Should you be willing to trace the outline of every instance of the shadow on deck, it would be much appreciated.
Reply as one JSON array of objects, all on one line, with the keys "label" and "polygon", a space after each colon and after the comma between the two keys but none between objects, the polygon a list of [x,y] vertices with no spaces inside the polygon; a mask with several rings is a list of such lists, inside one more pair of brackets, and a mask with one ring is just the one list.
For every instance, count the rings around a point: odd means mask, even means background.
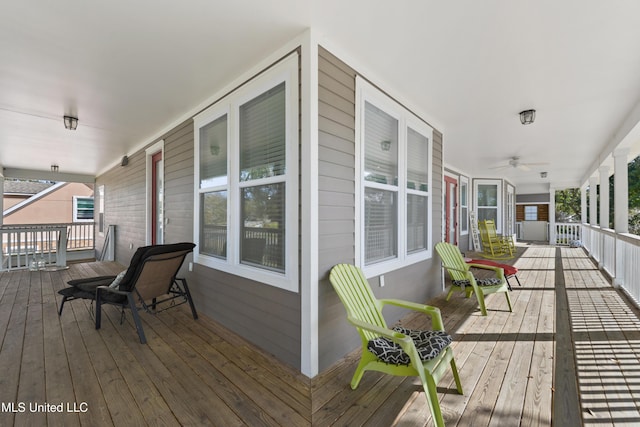
[{"label": "shadow on deck", "polygon": [[[68,279],[117,272],[122,268],[114,263],[73,264],[68,270],[53,272],[9,272],[0,274],[0,330],[3,336],[0,351],[0,425],[235,425],[264,426],[392,425],[415,426],[431,425],[427,404],[419,382],[412,378],[400,378],[367,372],[357,390],[348,387],[359,355],[354,353],[312,380],[283,365],[207,317],[194,321],[184,306],[155,316],[142,315],[149,345],[140,345],[129,314],[121,326],[119,312],[113,307],[106,307],[102,330],[96,332],[88,305],[83,301],[68,304],[61,318],[57,317],[58,291]],[[487,297],[488,317],[480,316],[476,300],[457,295],[445,303],[443,294],[428,303],[441,308],[446,329],[455,337],[454,348],[465,395],[457,395],[451,376],[443,378],[438,389],[447,426],[516,426],[520,425],[597,426],[640,423],[640,363],[640,318],[637,311],[608,281],[580,249],[530,246],[518,247],[520,256],[515,261],[522,286],[513,286],[513,314],[507,310],[505,298]],[[409,327],[427,327],[426,319],[414,314],[401,322]]]}]

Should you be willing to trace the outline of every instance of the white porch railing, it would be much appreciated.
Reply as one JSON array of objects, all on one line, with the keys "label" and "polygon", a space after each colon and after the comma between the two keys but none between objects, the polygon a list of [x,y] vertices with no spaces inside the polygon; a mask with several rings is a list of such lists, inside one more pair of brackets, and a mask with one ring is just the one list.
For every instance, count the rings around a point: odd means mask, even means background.
[{"label": "white porch railing", "polygon": [[586,224],[582,224],[583,245],[593,259],[597,262],[599,267],[611,276],[615,285],[622,289],[639,308],[640,306],[640,237],[629,234],[620,234],[612,230]]},{"label": "white porch railing", "polygon": [[520,241],[521,240],[523,240],[523,226],[522,222],[516,222],[516,239]]},{"label": "white porch railing", "polygon": [[560,245],[570,245],[572,242],[581,241],[581,230],[582,224],[578,223],[555,223],[555,244]]},{"label": "white porch railing", "polygon": [[616,261],[616,275],[614,279],[614,284],[621,287],[631,298],[637,305],[640,305],[640,237],[634,235],[624,234],[618,236],[616,244],[616,252],[618,255]]},{"label": "white porch railing", "polygon": [[601,268],[605,270],[611,277],[615,277],[616,271],[616,234],[614,230],[608,229],[601,229],[601,249],[600,262]]},{"label": "white porch railing", "polygon": [[2,262],[0,270],[28,269],[35,270],[43,269],[49,267],[62,268],[66,267],[68,251],[77,250],[94,250],[94,222],[86,223],[47,224],[29,225],[7,225],[0,227],[0,234],[2,238]]}]

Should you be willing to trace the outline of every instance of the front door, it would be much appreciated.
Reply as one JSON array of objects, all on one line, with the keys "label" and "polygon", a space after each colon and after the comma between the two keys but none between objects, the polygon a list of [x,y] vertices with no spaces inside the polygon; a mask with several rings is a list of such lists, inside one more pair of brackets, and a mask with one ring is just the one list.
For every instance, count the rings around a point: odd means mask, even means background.
[{"label": "front door", "polygon": [[452,244],[457,245],[457,228],[458,224],[457,217],[457,188],[458,184],[456,179],[445,175],[445,241]]}]

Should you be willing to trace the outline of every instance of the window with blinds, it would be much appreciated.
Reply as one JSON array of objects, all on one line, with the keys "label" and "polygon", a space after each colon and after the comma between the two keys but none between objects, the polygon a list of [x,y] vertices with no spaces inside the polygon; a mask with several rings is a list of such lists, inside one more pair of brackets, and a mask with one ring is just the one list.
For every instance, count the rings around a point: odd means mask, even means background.
[{"label": "window with blinds", "polygon": [[[285,271],[284,243],[286,238],[285,231],[285,208],[286,204],[284,176],[286,172],[286,109],[285,85],[283,82],[239,107],[240,178],[242,189],[241,205],[242,230],[240,242],[240,262],[254,265],[281,272]],[[270,178],[269,182],[277,182],[269,185],[253,185],[254,181],[262,180]]]},{"label": "window with blinds", "polygon": [[461,234],[468,234],[469,218],[468,187],[469,189],[468,178],[464,177],[460,177],[460,228]]},{"label": "window with blinds", "polygon": [[380,190],[371,188],[365,188],[365,215],[364,222],[365,244],[365,263],[368,264],[391,258],[395,258],[397,254],[397,192]]},{"label": "window with blinds", "polygon": [[426,250],[428,242],[428,229],[427,229],[429,210],[428,209],[428,197],[411,194],[407,196],[407,253],[411,254],[421,251]]},{"label": "window with blinds", "polygon": [[294,291],[298,290],[298,163],[299,105],[298,86],[298,54],[292,54],[195,117],[196,176],[194,183],[197,188],[195,202],[199,218],[194,221],[194,234],[199,241],[194,255],[195,262],[263,283]]},{"label": "window with blinds", "polygon": [[429,197],[429,173],[430,169],[429,158],[429,138],[411,127],[407,127],[407,177],[406,181],[407,195],[407,227],[406,250],[410,254],[426,250],[428,242],[428,231],[427,227],[429,211],[428,205]]},{"label": "window with blinds", "polygon": [[365,210],[364,223],[365,245],[365,265],[397,257],[397,247],[398,161],[398,120],[394,118],[369,102],[365,102],[365,119],[364,142],[365,146],[364,179],[367,183],[365,190]]},{"label": "window with blinds", "polygon": [[356,113],[360,119],[359,148],[363,160],[360,164],[361,182],[362,187],[360,205],[361,217],[357,243],[366,275],[379,274],[431,257],[431,166],[432,129],[409,112],[362,79],[358,79],[357,90],[360,103]]},{"label": "window with blinds", "polygon": [[86,197],[74,196],[73,201],[73,222],[86,222],[94,220],[94,201],[93,197]]},{"label": "window with blinds", "polygon": [[397,185],[398,173],[398,121],[388,114],[368,102],[365,102],[365,155],[364,176],[365,180],[384,184]]},{"label": "window with blinds", "polygon": [[285,138],[286,129],[285,112],[285,84],[284,82],[241,106],[239,110],[240,169],[240,180],[244,181],[283,175],[286,171],[285,164],[286,143]]}]

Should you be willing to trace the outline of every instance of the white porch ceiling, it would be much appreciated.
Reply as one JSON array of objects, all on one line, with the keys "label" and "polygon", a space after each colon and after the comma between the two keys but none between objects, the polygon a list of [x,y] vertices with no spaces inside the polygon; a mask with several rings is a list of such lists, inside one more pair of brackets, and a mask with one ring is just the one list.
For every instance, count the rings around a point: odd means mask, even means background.
[{"label": "white porch ceiling", "polygon": [[[634,146],[640,112],[640,1],[565,0],[517,1],[496,0],[422,1],[312,0],[186,1],[150,0],[97,2],[32,0],[21,2],[4,2],[0,25],[0,164],[7,168],[47,171],[56,163],[64,173],[95,174],[118,162],[121,157],[158,136],[161,131],[304,30],[310,27],[330,49],[444,132],[446,166],[476,177],[505,177],[517,185],[520,192],[541,192],[552,186],[578,186],[588,177],[618,142]],[[498,168],[516,155],[525,163],[544,163],[527,170]],[[536,108],[537,121],[528,127],[520,125],[518,111]],[[62,120],[64,114],[78,115],[78,131],[65,131]],[[549,172],[546,179],[539,178],[542,171]]]}]

